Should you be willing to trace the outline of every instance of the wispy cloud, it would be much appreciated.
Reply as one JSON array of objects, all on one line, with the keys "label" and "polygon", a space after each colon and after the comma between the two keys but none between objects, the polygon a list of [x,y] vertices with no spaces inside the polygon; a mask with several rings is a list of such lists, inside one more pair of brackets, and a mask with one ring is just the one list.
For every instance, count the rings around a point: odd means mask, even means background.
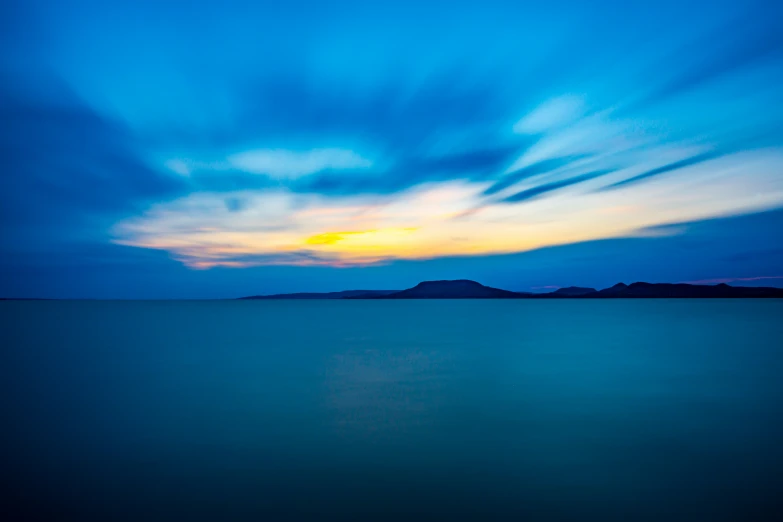
[{"label": "wispy cloud", "polygon": [[605,190],[619,188],[638,183],[651,178],[688,167],[720,157],[723,153],[715,151],[711,151],[700,154],[678,161],[674,162],[652,169],[646,171],[642,173],[629,178],[625,179],[604,187]]},{"label": "wispy cloud", "polygon": [[[655,242],[688,236],[693,231],[659,225],[746,212],[783,205],[782,52],[779,3],[744,6],[630,3],[621,10],[608,3],[531,7],[526,2],[458,2],[447,11],[426,8],[412,17],[393,2],[369,4],[346,18],[336,9],[281,7],[194,4],[184,12],[141,2],[118,0],[99,7],[74,5],[67,18],[50,9],[5,9],[0,22],[0,218],[3,251],[49,252],[62,242],[88,239],[158,250],[194,268],[267,265],[348,266],[399,260],[506,253],[583,241],[632,236]],[[746,269],[713,273],[771,273],[749,259],[734,259]]]},{"label": "wispy cloud", "polygon": [[682,281],[682,283],[700,285],[708,285],[738,282],[752,282],[768,280],[778,280],[783,279],[783,276],[760,276],[756,277],[733,277],[717,278],[686,281]]},{"label": "wispy cloud", "polygon": [[[665,198],[659,192],[637,191],[590,192],[565,190],[571,186],[614,174],[608,170],[599,170],[535,186],[503,199],[487,200],[485,195],[490,182],[454,181],[425,184],[390,194],[328,195],[296,192],[282,188],[225,193],[201,192],[153,207],[143,215],[120,222],[113,230],[116,243],[166,251],[189,266],[204,268],[211,266],[249,266],[255,264],[280,264],[350,266],[399,260],[519,252],[541,247],[602,238],[643,235],[657,225],[761,208],[779,203],[783,197],[783,179],[768,177],[770,190],[761,195],[738,178],[727,175],[732,167],[728,164],[695,178],[688,177],[669,187]],[[783,165],[783,157],[771,156],[753,168],[768,173]],[[683,189],[699,179],[699,192]],[[621,218],[605,209],[626,209]],[[542,197],[556,190],[564,191],[558,198]],[[746,168],[753,162],[741,161]]]},{"label": "wispy cloud", "polygon": [[297,151],[277,149],[263,149],[244,152],[230,156],[227,161],[230,165],[239,170],[257,174],[264,174],[275,177],[294,179],[329,169],[341,170],[366,169],[372,166],[371,161],[350,150],[336,149],[315,149],[303,151]]},{"label": "wispy cloud", "polygon": [[539,106],[516,123],[513,128],[513,132],[527,134],[536,134],[553,130],[571,123],[575,121],[584,114],[585,108],[583,99],[576,96],[562,96],[550,100]]},{"label": "wispy cloud", "polygon": [[512,186],[526,179],[551,172],[585,158],[587,156],[576,155],[578,156],[568,156],[545,159],[530,165],[514,170],[492,185],[485,191],[485,195],[492,195]]},{"label": "wispy cloud", "polygon": [[528,189],[522,191],[505,198],[504,201],[511,203],[526,201],[543,195],[556,190],[587,181],[615,172],[610,169],[589,172],[581,175],[561,180],[544,184]]}]

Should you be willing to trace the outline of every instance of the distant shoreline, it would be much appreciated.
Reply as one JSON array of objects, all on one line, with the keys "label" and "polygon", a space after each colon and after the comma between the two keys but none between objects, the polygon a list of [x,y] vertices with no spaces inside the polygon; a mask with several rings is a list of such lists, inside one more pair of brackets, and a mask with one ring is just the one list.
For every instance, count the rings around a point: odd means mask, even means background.
[{"label": "distant shoreline", "polygon": [[620,283],[602,290],[580,287],[572,287],[560,288],[550,293],[535,293],[517,292],[484,286],[478,282],[467,280],[445,280],[443,281],[426,281],[406,290],[352,290],[339,292],[279,294],[242,297],[240,300],[260,300],[345,299],[471,299],[614,299],[669,298],[683,299],[694,298],[783,298],[783,289],[771,287],[734,287],[723,283],[715,285],[704,285],[636,282],[629,285]]},{"label": "distant shoreline", "polygon": [[176,301],[226,301],[249,300],[363,300],[434,299],[714,299],[728,299],[783,298],[783,288],[731,286],[724,283],[713,285],[697,285],[685,283],[653,283],[639,282],[628,285],[620,283],[602,290],[584,287],[566,287],[545,293],[517,292],[485,286],[477,282],[468,280],[447,280],[443,281],[424,281],[414,287],[403,290],[351,290],[331,292],[305,292],[220,298],[142,298],[138,299],[130,298],[54,298],[0,297],[0,301],[153,301],[157,302]]}]

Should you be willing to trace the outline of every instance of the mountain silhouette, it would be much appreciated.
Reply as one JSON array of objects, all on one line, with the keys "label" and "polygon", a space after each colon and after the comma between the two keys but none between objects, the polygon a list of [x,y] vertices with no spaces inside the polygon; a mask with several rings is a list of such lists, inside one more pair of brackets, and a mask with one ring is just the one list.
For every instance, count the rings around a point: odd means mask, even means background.
[{"label": "mountain silhouette", "polygon": [[551,293],[552,296],[563,297],[571,297],[585,295],[595,293],[596,289],[592,288],[580,287],[572,286],[558,289]]},{"label": "mountain silhouette", "polygon": [[484,298],[518,298],[530,295],[485,286],[477,282],[469,280],[443,280],[439,281],[428,281],[422,282],[412,288],[398,292],[374,297],[378,299],[444,299],[467,298],[477,299]]},{"label": "mountain silhouette", "polygon": [[610,288],[585,296],[600,298],[745,298],[768,297],[783,297],[783,289],[764,287],[733,287],[726,284],[710,285],[673,284],[665,283],[654,284],[643,282],[637,282],[630,285],[618,284]]},{"label": "mountain silhouette", "polygon": [[561,288],[552,292],[539,294],[510,291],[486,286],[470,280],[423,281],[414,287],[402,291],[392,290],[356,290],[322,293],[301,293],[252,296],[240,298],[249,300],[258,299],[484,299],[488,298],[517,299],[548,299],[663,298],[783,298],[783,289],[768,287],[733,287],[726,284],[704,285],[635,282],[629,285],[621,283],[599,291],[592,288],[574,287]]}]

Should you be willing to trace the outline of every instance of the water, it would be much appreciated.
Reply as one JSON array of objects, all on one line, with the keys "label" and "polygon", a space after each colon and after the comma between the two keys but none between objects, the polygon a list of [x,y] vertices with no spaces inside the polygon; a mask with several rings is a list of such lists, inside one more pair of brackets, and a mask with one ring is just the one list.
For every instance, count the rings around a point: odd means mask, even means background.
[{"label": "water", "polygon": [[783,514],[783,419],[783,300],[756,300],[454,301],[0,302],[2,398],[2,486],[6,506],[24,511],[21,519],[80,520],[521,520],[544,521],[772,520]]}]

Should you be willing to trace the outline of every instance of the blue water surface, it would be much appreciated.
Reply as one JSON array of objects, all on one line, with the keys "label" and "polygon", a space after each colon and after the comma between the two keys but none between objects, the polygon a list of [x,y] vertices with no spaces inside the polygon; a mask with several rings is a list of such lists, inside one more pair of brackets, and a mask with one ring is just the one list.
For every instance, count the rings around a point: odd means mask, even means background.
[{"label": "blue water surface", "polygon": [[19,520],[493,520],[568,521],[783,520],[783,300],[660,300],[211,301],[167,302],[35,301],[0,302],[2,402],[2,486],[5,506]]}]

